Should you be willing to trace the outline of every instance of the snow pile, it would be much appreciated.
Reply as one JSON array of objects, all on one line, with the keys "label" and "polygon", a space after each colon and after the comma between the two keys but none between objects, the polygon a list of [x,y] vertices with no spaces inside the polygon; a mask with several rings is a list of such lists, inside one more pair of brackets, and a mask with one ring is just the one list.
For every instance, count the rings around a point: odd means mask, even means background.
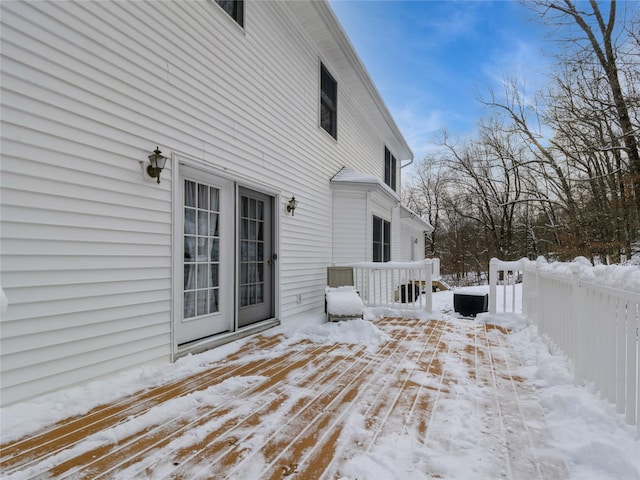
[{"label": "snow pile", "polygon": [[489,294],[488,286],[479,286],[463,287],[454,289],[454,293],[458,294],[476,296],[483,296]]},{"label": "snow pile", "polygon": [[542,256],[535,261],[539,271],[550,273],[559,276],[570,278],[572,277],[584,281],[613,288],[640,293],[640,267],[635,265],[601,265],[593,266],[589,260],[584,257],[577,257],[573,262],[556,262],[548,263]]},{"label": "snow pile", "polygon": [[291,341],[296,342],[302,339],[307,339],[319,344],[326,344],[333,345],[338,343],[360,345],[364,346],[369,353],[375,353],[381,344],[389,340],[388,334],[377,327],[369,321],[356,319],[340,322],[309,326],[298,331],[291,336]]},{"label": "snow pile", "polygon": [[520,331],[527,327],[529,323],[524,315],[515,313],[502,313],[498,314],[480,313],[476,317],[476,322],[494,325],[513,331]]},{"label": "snow pile", "polygon": [[615,406],[602,399],[591,385],[576,386],[573,382],[569,361],[565,356],[551,354],[548,347],[538,333],[536,326],[532,325],[522,330],[511,334],[507,337],[521,358],[523,365],[518,372],[536,391],[539,403],[545,412],[545,421],[550,434],[549,441],[555,452],[563,458],[569,470],[570,478],[599,480],[618,479],[640,480],[640,440],[634,439],[636,428],[625,423],[623,416],[615,413]]},{"label": "snow pile", "polygon": [[360,297],[354,287],[345,287],[329,288],[326,289],[327,312],[332,315],[346,316],[350,315],[361,316],[364,309],[364,305]]}]

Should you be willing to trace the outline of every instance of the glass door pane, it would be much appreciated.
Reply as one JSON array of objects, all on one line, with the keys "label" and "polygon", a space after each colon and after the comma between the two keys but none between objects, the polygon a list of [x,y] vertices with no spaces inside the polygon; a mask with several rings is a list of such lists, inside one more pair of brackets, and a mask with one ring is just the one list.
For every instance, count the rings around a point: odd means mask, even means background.
[{"label": "glass door pane", "polygon": [[215,187],[185,179],[184,190],[184,294],[183,313],[185,319],[214,313],[219,311],[219,265],[220,261],[219,248],[220,237],[219,218],[219,189]]}]

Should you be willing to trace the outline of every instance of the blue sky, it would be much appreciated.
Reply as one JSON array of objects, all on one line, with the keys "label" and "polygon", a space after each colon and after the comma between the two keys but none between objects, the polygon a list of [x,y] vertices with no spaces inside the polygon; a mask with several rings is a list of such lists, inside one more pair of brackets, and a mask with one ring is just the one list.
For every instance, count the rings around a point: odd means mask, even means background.
[{"label": "blue sky", "polygon": [[553,46],[545,37],[545,29],[533,20],[533,13],[517,1],[469,1],[329,0],[333,9],[413,151],[416,161],[435,149],[435,139],[444,128],[453,136],[473,132],[476,120],[483,115],[483,108],[478,99],[488,97],[489,86],[500,90],[501,80],[507,75],[517,74],[519,80],[526,80],[527,90],[531,92],[540,86],[552,60],[541,52]]}]

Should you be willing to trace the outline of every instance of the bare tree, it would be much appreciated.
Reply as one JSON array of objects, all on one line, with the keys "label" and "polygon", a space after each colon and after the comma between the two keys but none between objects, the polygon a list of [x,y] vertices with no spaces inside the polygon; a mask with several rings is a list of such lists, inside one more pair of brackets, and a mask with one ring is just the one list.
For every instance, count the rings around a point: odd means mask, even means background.
[{"label": "bare tree", "polygon": [[431,155],[425,158],[416,165],[416,174],[408,188],[403,191],[403,202],[422,218],[427,219],[434,229],[425,241],[425,254],[429,257],[437,257],[440,237],[443,228],[442,223],[444,201],[449,180],[447,171],[436,156]]},{"label": "bare tree", "polygon": [[[616,0],[611,0],[606,18],[596,0],[588,0],[589,10],[579,10],[575,0],[539,0],[535,3],[542,8],[542,14],[549,18],[549,22],[561,25],[573,24],[582,32],[582,36],[567,37],[565,44],[572,47],[567,49],[568,55],[564,62],[579,59],[580,63],[594,58],[606,77],[606,84],[610,91],[615,109],[616,118],[621,130],[622,143],[629,160],[632,187],[634,192],[636,208],[640,213],[640,165],[639,132],[632,122],[631,109],[621,81],[620,55],[618,40],[619,29],[617,23],[618,4]],[[580,6],[586,6],[586,2],[580,2]]]}]

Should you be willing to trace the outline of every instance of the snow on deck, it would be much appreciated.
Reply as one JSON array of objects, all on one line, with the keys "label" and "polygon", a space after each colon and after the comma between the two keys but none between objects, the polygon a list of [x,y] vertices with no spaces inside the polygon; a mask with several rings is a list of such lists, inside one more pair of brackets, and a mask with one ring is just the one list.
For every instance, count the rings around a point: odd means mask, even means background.
[{"label": "snow on deck", "polygon": [[544,350],[532,327],[510,317],[512,331],[480,321],[439,314],[438,319],[382,318],[310,325],[295,330],[280,328],[168,365],[129,372],[114,380],[102,381],[3,409],[1,472],[6,479],[24,479],[39,476],[59,478],[361,479],[494,479],[637,478],[640,470],[633,433],[590,394],[571,385],[571,377],[563,361]]}]

